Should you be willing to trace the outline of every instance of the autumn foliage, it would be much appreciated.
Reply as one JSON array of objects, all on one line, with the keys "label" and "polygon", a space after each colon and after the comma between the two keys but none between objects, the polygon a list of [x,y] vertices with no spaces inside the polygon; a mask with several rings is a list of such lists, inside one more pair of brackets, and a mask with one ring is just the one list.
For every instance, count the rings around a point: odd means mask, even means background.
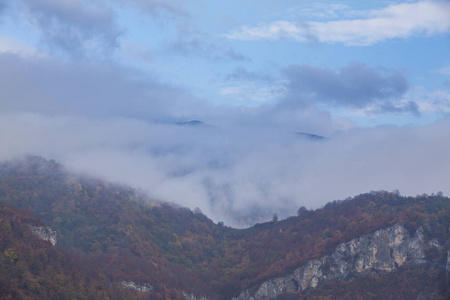
[{"label": "autumn foliage", "polygon": [[[9,162],[0,165],[0,298],[9,299],[148,299],[150,295],[122,288],[119,283],[123,280],[152,284],[151,299],[184,299],[182,291],[215,299],[230,299],[246,288],[255,286],[270,278],[290,272],[312,259],[331,253],[338,244],[368,233],[400,223],[413,232],[421,225],[428,236],[436,237],[441,245],[450,246],[448,231],[450,216],[450,200],[440,194],[431,196],[403,197],[395,192],[372,192],[342,201],[331,202],[321,209],[310,211],[302,209],[298,216],[257,225],[247,229],[235,229],[215,224],[200,212],[155,202],[127,187],[69,174],[60,164],[37,157],[31,157],[24,161]],[[368,295],[394,288],[408,290],[413,298],[421,293],[419,278],[424,277],[436,283],[435,288],[442,295],[446,294],[443,270],[435,266],[445,258],[444,250],[426,254],[437,263],[420,269],[403,268],[394,275],[364,278],[350,282],[330,282],[307,294],[318,299],[337,299],[336,295],[357,299],[362,295]],[[32,235],[28,229],[28,224],[35,225],[45,224],[58,232],[58,243],[56,247]],[[385,283],[386,278],[391,278],[389,285]],[[299,296],[285,295],[286,299]]]}]

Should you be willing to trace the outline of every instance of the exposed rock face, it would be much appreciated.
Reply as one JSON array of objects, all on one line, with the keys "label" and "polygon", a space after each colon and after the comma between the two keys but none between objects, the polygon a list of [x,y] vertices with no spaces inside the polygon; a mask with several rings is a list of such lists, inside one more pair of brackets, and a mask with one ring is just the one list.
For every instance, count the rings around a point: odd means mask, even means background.
[{"label": "exposed rock face", "polygon": [[57,241],[57,233],[49,227],[43,226],[31,226],[30,224],[29,228],[32,233],[36,236],[44,240],[48,241],[54,246],[56,245]]},{"label": "exposed rock face", "polygon": [[122,280],[121,285],[125,288],[133,289],[140,292],[148,292],[152,290],[153,289],[151,285],[147,283],[145,283],[141,285],[139,285],[132,281],[123,281]]},{"label": "exposed rock face", "polygon": [[[372,272],[389,272],[406,262],[413,264],[420,264],[425,262],[425,250],[431,247],[440,247],[436,240],[425,244],[423,231],[421,227],[415,232],[414,236],[410,236],[406,229],[401,224],[397,224],[392,227],[376,231],[372,234],[360,237],[338,245],[332,255],[325,256],[319,259],[311,260],[288,276],[276,278],[265,282],[256,289],[243,291],[235,300],[259,300],[274,299],[282,293],[297,293],[310,288],[314,288],[323,280],[335,279],[348,280],[356,276]],[[450,272],[450,263],[447,261],[447,272]],[[450,251],[448,255],[450,260]]]},{"label": "exposed rock face", "polygon": [[183,292],[183,293],[186,298],[186,299],[191,300],[208,300],[208,298],[204,297],[199,297],[193,294],[190,294],[184,291]]},{"label": "exposed rock face", "polygon": [[448,277],[450,274],[450,250],[448,250],[447,253],[447,258],[446,271]]},{"label": "exposed rock face", "polygon": [[447,255],[446,272],[446,281],[448,290],[450,293],[450,250],[447,251]]}]

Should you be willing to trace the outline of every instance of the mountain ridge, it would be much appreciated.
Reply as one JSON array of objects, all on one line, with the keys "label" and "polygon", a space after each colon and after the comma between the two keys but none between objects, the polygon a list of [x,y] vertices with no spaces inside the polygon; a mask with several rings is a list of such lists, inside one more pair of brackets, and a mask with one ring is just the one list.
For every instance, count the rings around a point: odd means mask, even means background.
[{"label": "mountain ridge", "polygon": [[[256,225],[246,229],[235,229],[213,222],[200,212],[153,201],[127,187],[78,176],[66,172],[61,164],[36,157],[30,157],[24,161],[0,163],[0,202],[3,207],[36,219],[35,223],[50,227],[57,232],[58,242],[53,251],[61,251],[69,256],[78,253],[79,260],[89,262],[95,257],[96,276],[91,276],[105,294],[121,289],[120,285],[122,281],[151,285],[154,289],[150,292],[155,299],[164,299],[170,295],[175,299],[185,299],[185,294],[212,299],[231,299],[246,289],[260,285],[266,281],[289,273],[308,262],[332,253],[339,244],[399,223],[412,233],[422,226],[426,238],[435,238],[443,248],[428,254],[430,263],[437,259],[443,260],[450,245],[448,232],[450,215],[450,200],[439,193],[431,196],[403,197],[398,194],[380,191],[360,195],[344,201],[334,201],[317,210],[299,210],[298,216]],[[2,261],[8,262],[6,252],[9,248],[15,253],[21,249],[3,240]],[[122,289],[122,293],[136,293],[137,297],[148,297],[139,292]],[[446,295],[441,283],[435,286],[440,295]],[[436,272],[443,275],[446,269],[442,263]],[[303,291],[307,293],[321,293],[319,286],[315,291]],[[434,272],[428,267],[422,271],[428,274]],[[17,287],[25,295],[28,290]],[[17,240],[17,244],[22,245],[26,242]],[[24,261],[25,270],[29,265]]]}]

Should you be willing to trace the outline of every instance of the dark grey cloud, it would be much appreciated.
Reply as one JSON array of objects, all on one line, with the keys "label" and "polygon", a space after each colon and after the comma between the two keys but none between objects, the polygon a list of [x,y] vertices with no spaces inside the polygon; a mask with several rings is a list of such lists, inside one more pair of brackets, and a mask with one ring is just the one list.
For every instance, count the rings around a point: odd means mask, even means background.
[{"label": "dark grey cloud", "polygon": [[98,1],[89,2],[77,0],[71,1],[47,0],[20,0],[21,6],[25,12],[28,19],[41,33],[43,41],[50,47],[50,50],[59,50],[72,56],[81,57],[87,57],[95,55],[103,56],[111,53],[118,46],[118,39],[121,34],[121,31],[116,23],[114,11]]},{"label": "dark grey cloud", "polygon": [[[336,71],[308,65],[293,65],[285,70],[285,74],[290,83],[288,87],[289,91],[287,99],[292,105],[296,102],[307,101],[319,102],[331,104],[337,106],[359,108],[366,108],[375,105],[382,112],[389,112],[395,110],[395,106],[390,104],[391,101],[399,99],[408,89],[408,83],[405,77],[399,72],[371,68],[365,65],[357,63],[353,63]],[[417,105],[410,103],[399,110],[417,113]]]}]

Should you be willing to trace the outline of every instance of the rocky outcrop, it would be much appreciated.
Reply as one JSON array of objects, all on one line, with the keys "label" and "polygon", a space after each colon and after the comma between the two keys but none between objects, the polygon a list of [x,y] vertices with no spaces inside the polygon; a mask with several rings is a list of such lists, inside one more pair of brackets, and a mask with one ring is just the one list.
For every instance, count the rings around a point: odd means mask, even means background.
[{"label": "rocky outcrop", "polygon": [[[235,300],[259,300],[274,299],[282,293],[297,293],[310,288],[315,288],[321,281],[333,279],[349,280],[357,276],[372,272],[391,272],[406,262],[413,264],[421,264],[425,262],[425,250],[431,247],[440,247],[435,239],[426,244],[421,226],[412,237],[402,225],[397,224],[392,227],[376,231],[370,235],[366,235],[341,244],[336,247],[334,253],[308,262],[287,276],[276,278],[265,282],[256,288],[243,291]],[[449,262],[447,268],[448,273],[450,269]]]},{"label": "rocky outcrop", "polygon": [[49,227],[43,226],[33,226],[29,225],[29,230],[30,228],[31,233],[40,238],[51,243],[54,247],[56,245],[57,241],[57,233]]},{"label": "rocky outcrop", "polygon": [[447,290],[450,294],[450,250],[448,250],[447,253],[446,271],[446,280]]},{"label": "rocky outcrop", "polygon": [[450,250],[448,250],[447,253],[447,257],[446,272],[447,276],[449,276],[450,274]]},{"label": "rocky outcrop", "polygon": [[139,285],[132,281],[122,281],[121,283],[122,287],[132,289],[136,291],[143,292],[148,292],[152,290],[153,288],[150,284],[146,283]]},{"label": "rocky outcrop", "polygon": [[208,300],[208,298],[204,297],[200,296],[202,297],[197,296],[193,294],[190,294],[184,291],[183,290],[183,295],[187,298],[185,299],[192,300]]}]

